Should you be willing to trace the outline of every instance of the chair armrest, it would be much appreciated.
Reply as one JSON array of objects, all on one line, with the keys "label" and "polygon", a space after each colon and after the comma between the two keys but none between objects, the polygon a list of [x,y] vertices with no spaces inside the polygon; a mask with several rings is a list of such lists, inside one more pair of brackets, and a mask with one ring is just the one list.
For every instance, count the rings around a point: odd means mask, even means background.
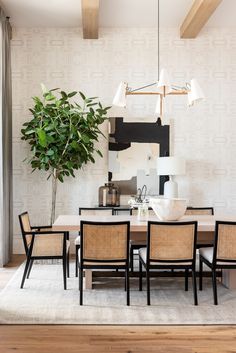
[{"label": "chair armrest", "polygon": [[52,228],[52,225],[47,225],[49,226],[33,226],[30,228],[35,229],[39,229],[37,230],[48,228]]},{"label": "chair armrest", "polygon": [[28,232],[24,232],[24,234],[29,235],[39,235],[54,234],[64,234],[66,237],[68,232],[66,231],[51,231],[53,230],[45,231],[47,230],[43,231],[33,231],[35,230]]}]

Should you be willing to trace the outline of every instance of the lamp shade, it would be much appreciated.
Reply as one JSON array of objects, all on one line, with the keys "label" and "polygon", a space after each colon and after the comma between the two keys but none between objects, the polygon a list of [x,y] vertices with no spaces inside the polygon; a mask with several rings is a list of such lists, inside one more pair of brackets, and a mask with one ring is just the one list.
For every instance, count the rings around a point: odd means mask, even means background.
[{"label": "lamp shade", "polygon": [[192,94],[190,90],[187,95],[188,99],[188,106],[192,106],[193,105]]},{"label": "lamp shade", "polygon": [[165,93],[168,94],[171,90],[171,86],[170,82],[169,75],[166,69],[162,69],[160,73],[160,77],[158,83],[158,88],[162,88],[161,89],[164,94],[164,86],[165,88]]},{"label": "lamp shade", "polygon": [[185,160],[181,158],[177,157],[160,157],[158,158],[157,159],[157,174],[160,175],[181,175],[185,174],[186,170],[185,165]]},{"label": "lamp shade", "polygon": [[190,105],[195,102],[200,100],[205,99],[205,96],[197,80],[196,79],[192,79],[191,82],[191,91],[190,95],[191,99],[191,103]]},{"label": "lamp shade", "polygon": [[158,95],[157,98],[155,110],[155,114],[159,116],[161,115],[161,104],[160,95]]},{"label": "lamp shade", "polygon": [[113,100],[112,104],[115,106],[122,107],[126,107],[126,92],[127,84],[125,82],[121,82],[119,85]]}]

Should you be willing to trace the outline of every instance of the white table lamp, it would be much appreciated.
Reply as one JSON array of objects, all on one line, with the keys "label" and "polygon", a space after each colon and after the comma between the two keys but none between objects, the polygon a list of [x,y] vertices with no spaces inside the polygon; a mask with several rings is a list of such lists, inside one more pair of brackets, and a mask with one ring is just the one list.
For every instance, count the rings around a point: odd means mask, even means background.
[{"label": "white table lamp", "polygon": [[178,198],[178,183],[173,180],[173,176],[178,175],[184,175],[186,170],[185,165],[185,160],[181,158],[177,157],[159,157],[157,160],[157,174],[163,176],[169,175],[170,179],[169,181],[165,182],[164,187],[164,196],[167,198]]}]

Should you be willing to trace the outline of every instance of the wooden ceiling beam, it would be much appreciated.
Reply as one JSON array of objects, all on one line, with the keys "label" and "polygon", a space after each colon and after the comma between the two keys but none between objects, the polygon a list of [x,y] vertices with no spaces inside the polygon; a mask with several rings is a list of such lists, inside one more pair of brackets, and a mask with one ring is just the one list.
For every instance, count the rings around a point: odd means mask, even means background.
[{"label": "wooden ceiling beam", "polygon": [[99,0],[83,0],[81,1],[82,11],[82,18],[83,34],[83,38],[86,39],[98,39],[99,19]]},{"label": "wooden ceiling beam", "polygon": [[180,28],[180,37],[185,39],[190,38],[196,38],[198,34],[204,26],[210,17],[222,1],[223,0],[195,0]]}]

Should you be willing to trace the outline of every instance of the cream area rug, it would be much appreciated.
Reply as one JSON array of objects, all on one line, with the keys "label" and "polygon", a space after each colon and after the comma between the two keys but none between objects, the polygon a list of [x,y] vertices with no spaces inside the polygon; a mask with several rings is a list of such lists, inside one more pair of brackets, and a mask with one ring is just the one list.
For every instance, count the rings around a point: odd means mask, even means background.
[{"label": "cream area rug", "polygon": [[131,307],[126,307],[126,296],[122,279],[100,279],[94,286],[94,290],[84,290],[84,306],[79,306],[78,278],[74,278],[74,263],[71,263],[71,276],[68,280],[68,290],[63,291],[62,272],[62,264],[35,264],[32,269],[30,279],[26,280],[24,289],[19,289],[23,270],[23,264],[18,270],[10,281],[0,293],[0,324],[7,324],[114,324],[130,325],[159,324],[236,324],[236,291],[227,289],[220,284],[218,285],[219,305],[214,307],[213,302],[211,281],[206,278],[203,292],[198,291],[199,305],[194,307],[191,281],[190,277],[188,293],[184,291],[184,278],[152,278],[151,283],[151,306],[146,306],[145,278],[143,285],[143,292],[138,292],[138,279],[131,279]]}]

